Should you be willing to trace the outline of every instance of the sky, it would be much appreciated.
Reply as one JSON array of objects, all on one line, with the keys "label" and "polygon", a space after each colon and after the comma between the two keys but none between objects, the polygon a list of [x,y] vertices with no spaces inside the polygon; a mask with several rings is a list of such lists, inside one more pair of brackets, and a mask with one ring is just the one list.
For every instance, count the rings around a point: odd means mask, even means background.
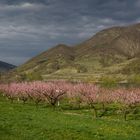
[{"label": "sky", "polygon": [[48,49],[58,44],[66,44],[70,46],[77,44],[91,37],[96,33],[101,30],[109,27],[127,25],[140,22],[140,0],[0,0],[0,60],[16,65],[20,65],[22,64],[31,58]]}]

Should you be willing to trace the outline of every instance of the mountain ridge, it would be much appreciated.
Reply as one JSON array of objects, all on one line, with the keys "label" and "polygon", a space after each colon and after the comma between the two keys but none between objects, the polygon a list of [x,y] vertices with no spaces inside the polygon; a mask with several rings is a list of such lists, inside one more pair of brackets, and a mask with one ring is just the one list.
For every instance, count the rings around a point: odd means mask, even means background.
[{"label": "mountain ridge", "polygon": [[[39,74],[44,77],[51,78],[53,77],[62,79],[68,77],[73,78],[81,75],[85,77],[92,75],[96,75],[97,77],[102,75],[115,74],[123,74],[123,70],[129,65],[130,61],[136,58],[137,59],[137,63],[140,59],[140,23],[136,24],[127,26],[117,26],[105,29],[97,33],[89,39],[79,44],[72,46],[68,46],[64,44],[59,44],[56,46],[42,53],[31,59],[16,69],[15,73],[35,73]],[[126,74],[129,74],[129,71],[127,71]]]},{"label": "mountain ridge", "polygon": [[7,72],[15,68],[16,68],[16,66],[2,61],[0,61],[0,72]]}]

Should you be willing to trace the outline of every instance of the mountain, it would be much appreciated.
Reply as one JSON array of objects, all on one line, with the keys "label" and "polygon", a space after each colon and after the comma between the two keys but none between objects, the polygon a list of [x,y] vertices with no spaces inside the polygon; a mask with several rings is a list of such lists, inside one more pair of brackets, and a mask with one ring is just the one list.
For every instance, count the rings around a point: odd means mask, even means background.
[{"label": "mountain", "polygon": [[48,79],[86,79],[88,78],[99,79],[99,77],[106,75],[111,75],[124,77],[131,74],[140,73],[140,24],[136,24],[128,26],[120,27],[112,27],[101,31],[96,34],[88,40],[74,46],[68,46],[64,44],[60,44],[38,55],[16,69],[15,73],[22,73],[31,74],[29,73],[39,74],[43,76],[43,78]]},{"label": "mountain", "polygon": [[0,61],[0,72],[6,72],[11,70],[15,68],[17,67],[15,66],[11,64],[10,64]]}]

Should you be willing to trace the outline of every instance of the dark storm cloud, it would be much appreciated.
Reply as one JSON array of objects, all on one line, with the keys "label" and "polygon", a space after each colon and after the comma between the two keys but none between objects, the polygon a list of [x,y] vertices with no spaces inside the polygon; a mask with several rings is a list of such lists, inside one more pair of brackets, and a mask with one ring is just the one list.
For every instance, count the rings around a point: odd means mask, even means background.
[{"label": "dark storm cloud", "polygon": [[86,0],[32,0],[0,0],[0,60],[6,61],[15,64],[20,64],[24,62],[28,59],[37,54],[48,49],[48,48],[53,46],[59,43],[65,43],[71,45],[78,43],[92,36],[98,31],[111,26],[118,25],[123,25],[128,24],[135,23],[140,21],[140,10],[140,0]]}]

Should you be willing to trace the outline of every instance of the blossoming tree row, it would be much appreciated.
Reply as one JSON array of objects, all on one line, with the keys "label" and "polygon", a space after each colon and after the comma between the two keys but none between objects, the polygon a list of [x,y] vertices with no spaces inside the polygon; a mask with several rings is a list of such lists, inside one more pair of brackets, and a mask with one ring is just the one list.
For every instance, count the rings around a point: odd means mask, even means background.
[{"label": "blossoming tree row", "polygon": [[96,117],[98,116],[97,111],[96,105],[101,103],[103,111],[106,111],[106,106],[107,104],[118,103],[122,105],[123,105],[124,111],[124,117],[126,120],[126,115],[129,108],[133,106],[134,107],[140,104],[140,89],[138,88],[124,89],[126,88],[110,89],[105,89],[93,84],[81,83],[71,83],[63,81],[45,82],[37,81],[35,82],[14,83],[8,84],[2,84],[0,85],[0,89],[1,93],[13,102],[15,100],[20,100],[24,103],[29,100],[33,100],[37,106],[40,102],[46,102],[53,106],[59,105],[61,101],[61,100],[66,99],[70,102],[76,102],[78,107],[80,108],[80,105],[83,104],[89,105],[94,111],[94,116]]}]

